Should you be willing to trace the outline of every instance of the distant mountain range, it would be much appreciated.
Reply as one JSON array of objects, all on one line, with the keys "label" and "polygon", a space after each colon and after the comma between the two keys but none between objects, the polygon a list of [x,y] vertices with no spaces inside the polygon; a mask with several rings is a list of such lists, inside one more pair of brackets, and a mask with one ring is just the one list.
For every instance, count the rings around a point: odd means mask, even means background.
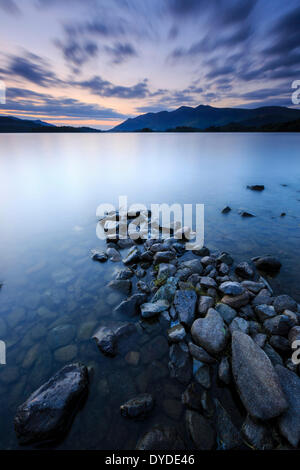
[{"label": "distant mountain range", "polygon": [[13,117],[0,116],[0,133],[25,133],[29,132],[36,133],[58,133],[62,132],[66,133],[70,132],[74,133],[95,132],[101,132],[99,130],[87,127],[81,127],[63,126],[59,127],[40,120],[25,120]]},{"label": "distant mountain range", "polygon": [[283,107],[262,107],[254,109],[232,108],[217,108],[201,105],[195,108],[183,106],[173,111],[163,111],[155,113],[149,113],[128,119],[111,130],[115,132],[157,131],[222,131],[226,131],[226,127],[229,126],[232,132],[246,130],[261,130],[265,126],[277,126],[295,121],[300,119],[300,110]]},{"label": "distant mountain range", "polygon": [[[237,108],[217,108],[201,105],[195,108],[183,106],[173,111],[163,111],[155,113],[148,113],[129,119],[107,132],[221,132],[300,132],[300,110],[284,107],[262,107],[253,109]],[[105,132],[89,127],[56,126],[40,120],[27,120],[19,119],[14,117],[0,116],[0,133],[21,133],[25,132],[44,133],[80,133]]]}]

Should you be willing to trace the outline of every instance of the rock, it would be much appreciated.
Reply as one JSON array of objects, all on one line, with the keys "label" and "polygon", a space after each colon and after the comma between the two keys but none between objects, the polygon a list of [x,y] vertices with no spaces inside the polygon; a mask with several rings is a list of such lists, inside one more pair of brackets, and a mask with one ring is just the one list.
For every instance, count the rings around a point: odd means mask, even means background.
[{"label": "rock", "polygon": [[223,357],[221,360],[221,361],[218,368],[218,376],[221,381],[227,385],[229,385],[231,381],[231,377],[230,366],[229,361],[227,357]]},{"label": "rock", "polygon": [[270,256],[262,256],[264,257],[259,257],[252,260],[257,268],[265,272],[271,273],[278,272],[280,269],[282,265],[280,261],[274,257]]},{"label": "rock", "polygon": [[92,259],[99,262],[103,262],[107,261],[108,257],[107,254],[102,251],[98,250],[92,250],[91,255]]},{"label": "rock", "polygon": [[210,389],[211,385],[210,369],[208,365],[196,360],[194,360],[194,368],[193,366],[194,371],[194,375],[195,379],[200,385],[206,389]]},{"label": "rock", "polygon": [[277,416],[284,412],[288,406],[279,381],[278,377],[270,360],[263,350],[247,335],[239,331],[234,331],[232,338],[232,370],[239,394],[244,405],[247,410],[252,417],[263,420],[267,420]]},{"label": "rock", "polygon": [[133,316],[137,314],[140,306],[141,305],[147,300],[147,295],[143,294],[135,294],[123,301],[113,310],[117,313],[118,313],[130,316]]},{"label": "rock", "polygon": [[180,401],[179,400],[171,399],[165,399],[162,404],[163,404],[163,408],[166,415],[172,419],[178,421],[182,413],[182,405]]},{"label": "rock", "polygon": [[134,274],[133,271],[130,270],[132,269],[126,268],[119,271],[118,272],[116,278],[116,280],[127,280],[133,277]]},{"label": "rock", "polygon": [[197,274],[201,275],[203,271],[202,261],[203,257],[201,260],[201,261],[197,259],[192,260],[183,262],[180,266],[183,268],[187,268],[189,270],[190,274]]},{"label": "rock", "polygon": [[138,263],[140,260],[140,253],[139,249],[135,246],[134,246],[123,260],[123,262],[125,265],[129,265]]},{"label": "rock", "polygon": [[19,377],[19,371],[18,367],[14,366],[7,366],[6,364],[4,368],[2,364],[0,378],[1,382],[7,385],[11,384],[15,382],[16,382]]},{"label": "rock", "polygon": [[235,269],[235,273],[242,278],[248,280],[253,278],[254,276],[254,271],[250,265],[246,262],[242,262],[238,264]]},{"label": "rock", "polygon": [[175,277],[170,277],[163,286],[161,286],[155,294],[152,299],[152,302],[156,302],[158,300],[166,300],[171,304],[173,301],[176,290],[178,279],[174,278]]},{"label": "rock", "polygon": [[161,359],[164,355],[166,355],[169,349],[168,344],[166,338],[160,335],[155,337],[147,343],[146,344],[142,352],[142,361],[144,364],[153,362],[153,361]]},{"label": "rock", "polygon": [[247,189],[249,189],[255,191],[262,191],[266,188],[265,187],[264,185],[247,185]]},{"label": "rock", "polygon": [[245,438],[255,449],[260,450],[269,450],[273,449],[273,441],[270,430],[266,425],[260,422],[256,422],[248,415],[242,427],[242,432]]},{"label": "rock", "polygon": [[204,296],[202,295],[199,300],[198,307],[198,311],[200,315],[206,315],[207,311],[211,308],[214,307],[214,300],[212,297],[208,296]]},{"label": "rock", "polygon": [[109,287],[122,293],[126,295],[128,295],[129,294],[131,290],[132,284],[130,280],[113,280],[108,284],[108,288]]},{"label": "rock", "polygon": [[169,303],[165,300],[158,300],[158,301],[150,303],[145,303],[141,305],[141,316],[144,318],[151,318],[158,315],[159,313],[163,312],[169,308]]},{"label": "rock", "polygon": [[243,293],[243,294],[235,296],[225,295],[226,296],[222,297],[221,302],[227,305],[232,308],[237,309],[238,309],[248,304],[250,299],[249,298],[249,294],[246,292]]},{"label": "rock", "polygon": [[261,333],[258,333],[253,336],[253,338],[254,342],[261,348],[263,349],[266,343],[267,337],[266,335]]},{"label": "rock", "polygon": [[247,281],[242,281],[241,286],[253,293],[257,294],[265,287],[264,283],[260,282],[249,281],[245,280]]},{"label": "rock", "polygon": [[95,339],[98,347],[103,354],[110,356],[115,356],[116,354],[117,338],[113,330],[113,329],[103,326],[96,331],[97,332],[93,335],[93,339]]},{"label": "rock", "polygon": [[242,294],[243,294],[244,290],[245,290],[240,283],[236,282],[229,281],[222,283],[219,287],[219,289],[222,293],[231,295],[236,296]]},{"label": "rock", "polygon": [[292,346],[293,342],[296,341],[300,341],[300,326],[295,326],[291,328],[288,335],[288,338],[290,346]]},{"label": "rock", "polygon": [[122,416],[129,418],[136,418],[145,417],[152,410],[154,405],[154,401],[152,395],[148,393],[138,395],[138,396],[128,401],[124,404],[120,406],[120,411]]},{"label": "rock", "polygon": [[229,327],[231,333],[232,335],[235,330],[241,331],[246,334],[249,334],[249,323],[244,319],[239,317],[235,317],[237,318],[234,318]]},{"label": "rock", "polygon": [[170,342],[177,343],[183,340],[186,336],[186,332],[184,327],[180,324],[176,325],[175,325],[168,330],[168,338]]},{"label": "rock", "polygon": [[185,343],[182,342],[177,344],[172,344],[170,348],[169,355],[170,359],[169,364],[170,376],[177,379],[181,383],[186,384],[184,383],[189,383],[192,377],[192,361],[190,357],[188,348]]},{"label": "rock", "polygon": [[191,331],[192,336],[195,342],[198,346],[202,346],[206,350],[213,355],[221,352],[225,348],[227,340],[227,332],[225,324],[221,315],[215,310],[211,308],[208,312],[205,318],[199,318],[195,320],[192,326]]},{"label": "rock", "polygon": [[268,295],[262,295],[260,292],[252,301],[252,305],[255,309],[256,306],[263,305],[272,305],[273,301],[273,298]]},{"label": "rock", "polygon": [[124,249],[132,247],[134,245],[134,241],[129,238],[123,239],[120,238],[117,243],[117,244],[120,249]]},{"label": "rock", "polygon": [[279,355],[267,342],[263,348],[264,352],[266,353],[273,365],[274,366],[278,365],[283,365],[283,361],[280,355]]},{"label": "rock", "polygon": [[225,206],[222,210],[221,212],[224,214],[226,214],[230,212],[231,210],[232,209],[228,206]]},{"label": "rock", "polygon": [[140,357],[140,353],[137,351],[130,351],[126,354],[125,359],[125,360],[129,365],[136,366],[139,364]]},{"label": "rock", "polygon": [[227,325],[231,325],[230,324],[235,317],[236,317],[237,313],[234,309],[227,305],[222,303],[218,303],[215,308],[220,314]]},{"label": "rock", "polygon": [[225,263],[230,266],[232,265],[234,261],[232,257],[227,253],[226,252],[222,252],[217,258],[217,262],[220,263]]},{"label": "rock", "polygon": [[249,323],[249,332],[251,336],[255,335],[262,332],[262,327],[258,322],[250,320],[248,323]]},{"label": "rock", "polygon": [[229,266],[227,264],[223,263],[222,262],[218,268],[218,270],[221,276],[224,276],[228,274],[230,270]]},{"label": "rock", "polygon": [[201,362],[203,362],[207,364],[212,364],[216,362],[216,360],[211,356],[201,347],[196,345],[191,342],[189,342],[188,345],[190,354],[197,360]]},{"label": "rock", "polygon": [[288,403],[288,409],[279,417],[278,422],[281,434],[286,438],[293,447],[298,447],[300,439],[300,378],[291,371],[279,365],[278,364],[275,368]]},{"label": "rock", "polygon": [[68,345],[61,348],[55,350],[54,355],[55,360],[59,362],[65,363],[69,361],[71,361],[75,359],[78,353],[78,347],[75,345]]},{"label": "rock", "polygon": [[121,260],[121,256],[119,252],[119,251],[112,247],[108,247],[106,251],[106,254],[111,261],[115,262],[119,262]]},{"label": "rock", "polygon": [[282,336],[275,335],[270,337],[270,345],[276,350],[280,351],[284,353],[289,353],[291,350],[289,342],[290,341]]},{"label": "rock", "polygon": [[208,391],[207,390],[203,390],[201,394],[201,403],[205,416],[211,417],[214,415],[215,411],[215,406]]},{"label": "rock", "polygon": [[200,414],[195,411],[187,410],[186,413],[186,423],[187,429],[192,440],[198,451],[199,450],[210,450],[214,447],[215,441],[215,432],[213,428],[210,424],[208,420]]},{"label": "rock", "polygon": [[276,313],[274,307],[269,305],[263,304],[261,305],[257,305],[255,308],[255,312],[258,318],[262,323],[266,320],[275,316],[276,316]]},{"label": "rock", "polygon": [[182,395],[182,403],[188,408],[194,410],[201,411],[202,409],[201,399],[202,387],[197,383],[190,383]]},{"label": "rock", "polygon": [[255,215],[247,211],[241,209],[240,208],[239,213],[241,216],[242,217],[246,218],[255,217]]},{"label": "rock", "polygon": [[150,450],[154,451],[185,450],[185,445],[181,437],[175,428],[164,426],[158,426],[153,428],[144,435],[137,443],[136,450]]},{"label": "rock", "polygon": [[167,263],[162,263],[160,264],[159,265],[158,276],[156,276],[160,279],[167,278],[174,275],[176,272],[176,268],[173,264]]},{"label": "rock", "polygon": [[68,344],[72,341],[75,336],[75,332],[76,332],[74,325],[68,324],[63,324],[65,325],[60,325],[52,329],[49,333],[47,337],[47,341],[49,345],[52,349],[56,349],[60,347],[64,346]]},{"label": "rock", "polygon": [[255,320],[256,318],[256,317],[252,308],[248,303],[246,306],[240,308],[239,312],[239,316],[242,318],[244,318],[246,320]]},{"label": "rock", "polygon": [[174,306],[180,322],[184,325],[190,327],[195,319],[195,311],[197,299],[197,293],[193,290],[179,290],[175,292],[174,302]]},{"label": "rock", "polygon": [[203,287],[207,289],[211,287],[216,288],[217,286],[216,282],[212,277],[204,276],[202,277],[200,277],[200,283],[201,287]]},{"label": "rock", "polygon": [[268,334],[273,335],[287,336],[291,328],[295,326],[295,322],[292,319],[285,315],[278,315],[270,319],[265,320],[263,324],[265,329]]},{"label": "rock", "polygon": [[87,368],[79,364],[71,364],[64,367],[58,372],[47,382],[38,389],[18,408],[14,421],[15,428],[20,444],[40,443],[57,441],[67,432],[80,403],[87,392],[88,386],[88,375]]},{"label": "rock", "polygon": [[294,299],[287,295],[281,295],[276,297],[273,304],[275,309],[276,313],[280,314],[281,313],[285,310],[289,310],[293,312],[297,312],[297,303]]},{"label": "rock", "polygon": [[162,263],[167,263],[175,258],[176,258],[176,254],[172,251],[162,251],[156,253],[153,260],[154,265],[156,265]]},{"label": "rock", "polygon": [[202,256],[200,257],[209,256],[210,252],[208,248],[203,246],[203,247],[199,249],[193,250],[193,254],[195,254],[197,256]]},{"label": "rock", "polygon": [[241,434],[232,421],[229,415],[218,400],[216,398],[215,402],[217,423],[216,421],[217,431],[218,437],[222,447],[221,448],[225,450],[235,449],[240,448],[243,442]]}]

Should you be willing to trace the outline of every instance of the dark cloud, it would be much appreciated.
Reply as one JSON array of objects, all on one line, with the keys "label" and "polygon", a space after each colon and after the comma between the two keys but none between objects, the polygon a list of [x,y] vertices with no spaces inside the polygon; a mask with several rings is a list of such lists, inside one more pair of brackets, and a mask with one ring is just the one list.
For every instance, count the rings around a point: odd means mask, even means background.
[{"label": "dark cloud", "polygon": [[45,94],[37,93],[33,91],[16,88],[8,88],[6,96],[7,100],[6,101],[5,109],[9,111],[30,114],[37,116],[62,117],[84,120],[93,119],[106,120],[115,119],[123,119],[126,117],[110,108],[103,108],[96,104],[87,104],[75,99],[67,98],[65,97],[55,98],[49,94]]},{"label": "dark cloud", "polygon": [[123,43],[117,42],[119,43],[116,43],[112,46],[105,46],[105,51],[111,56],[113,64],[118,64],[122,63],[128,59],[130,58],[138,55],[134,47],[129,43]]},{"label": "dark cloud", "polygon": [[29,81],[41,86],[45,87],[51,84],[57,84],[61,83],[59,79],[56,76],[54,72],[50,70],[49,64],[42,58],[34,54],[29,53],[25,53],[24,56],[9,56],[8,66],[5,70],[5,74],[13,77],[14,78],[21,78]]},{"label": "dark cloud", "polygon": [[15,16],[17,16],[21,14],[21,11],[19,7],[14,0],[0,0],[0,8],[5,11],[5,12]]},{"label": "dark cloud", "polygon": [[98,46],[95,42],[89,41],[85,42],[81,44],[74,39],[70,38],[66,43],[61,42],[63,41],[57,40],[55,42],[56,46],[61,50],[66,61],[73,65],[77,66],[77,67],[82,65],[92,58],[96,57],[99,50]]},{"label": "dark cloud", "polygon": [[103,97],[114,97],[127,99],[136,98],[144,98],[149,95],[147,80],[138,83],[132,86],[125,86],[115,85],[107,80],[103,80],[100,76],[96,76],[89,80],[74,82],[74,85],[87,89],[93,94]]}]

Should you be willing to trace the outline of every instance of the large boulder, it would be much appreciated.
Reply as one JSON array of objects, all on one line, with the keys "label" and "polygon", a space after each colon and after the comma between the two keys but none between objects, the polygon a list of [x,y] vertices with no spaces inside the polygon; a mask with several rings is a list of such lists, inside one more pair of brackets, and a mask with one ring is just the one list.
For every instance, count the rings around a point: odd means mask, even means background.
[{"label": "large boulder", "polygon": [[239,394],[244,405],[247,410],[252,417],[263,420],[267,420],[278,416],[286,410],[288,405],[280,384],[278,377],[270,360],[263,350],[247,335],[239,331],[234,331],[232,338],[232,370]]},{"label": "large boulder", "polygon": [[300,378],[296,374],[284,367],[277,365],[275,369],[278,375],[281,385],[286,397],[289,407],[279,418],[278,420],[281,433],[290,443],[293,447],[298,447],[300,439]]},{"label": "large boulder", "polygon": [[68,430],[71,424],[79,405],[86,394],[88,389],[88,372],[85,366],[78,364],[71,364],[64,367],[30,396],[17,410],[14,421],[15,429],[20,444],[41,443],[48,443],[57,441],[63,437]]},{"label": "large boulder", "polygon": [[177,290],[174,299],[174,306],[178,316],[179,321],[184,325],[190,327],[195,319],[195,312],[197,300],[197,293],[193,290]]},{"label": "large boulder", "polygon": [[221,315],[217,311],[212,308],[210,308],[205,318],[199,318],[195,320],[192,326],[191,331],[192,336],[196,344],[202,347],[206,350],[213,355],[220,353],[224,349],[226,345],[228,334],[226,326]]}]

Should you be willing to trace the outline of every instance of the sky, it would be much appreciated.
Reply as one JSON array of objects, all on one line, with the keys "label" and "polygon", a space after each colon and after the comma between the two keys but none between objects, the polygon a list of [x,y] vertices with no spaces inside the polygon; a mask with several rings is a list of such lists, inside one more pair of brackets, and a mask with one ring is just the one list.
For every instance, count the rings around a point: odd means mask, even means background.
[{"label": "sky", "polygon": [[144,113],[175,109],[181,106],[197,106],[202,104],[220,107],[256,107],[268,105],[291,106],[292,82],[300,78],[300,0],[262,0],[0,0],[0,80],[6,85],[6,104],[0,104],[0,115],[10,115],[27,119],[40,119],[58,125],[89,126],[107,130],[128,118]]}]

